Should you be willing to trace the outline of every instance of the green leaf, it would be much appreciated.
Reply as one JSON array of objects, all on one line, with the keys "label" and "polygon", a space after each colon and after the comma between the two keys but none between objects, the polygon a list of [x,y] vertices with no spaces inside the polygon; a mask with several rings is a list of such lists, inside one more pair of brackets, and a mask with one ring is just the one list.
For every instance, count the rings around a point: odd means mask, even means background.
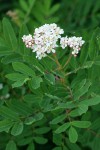
[{"label": "green leaf", "polygon": [[13,120],[18,120],[19,119],[18,115],[19,114],[10,109],[5,106],[2,106],[0,109],[0,115],[5,118]]},{"label": "green leaf", "polygon": [[62,134],[55,134],[54,132],[53,137],[53,143],[54,143],[59,146],[61,146],[63,138]]},{"label": "green leaf", "polygon": [[86,69],[84,68],[88,69],[86,68],[91,68],[94,62],[92,61],[86,61],[82,67],[81,69]]},{"label": "green leaf", "polygon": [[53,86],[55,83],[55,76],[52,74],[47,74],[44,76],[47,81],[49,81]]},{"label": "green leaf", "polygon": [[44,134],[50,131],[50,128],[48,127],[43,127],[35,129],[34,133],[35,132],[37,134]]},{"label": "green leaf", "polygon": [[98,118],[94,121],[93,121],[90,128],[94,130],[96,130],[100,128],[100,118]]},{"label": "green leaf", "polygon": [[65,73],[58,70],[56,71],[52,70],[52,73],[56,76],[63,78],[65,77]]},{"label": "green leaf", "polygon": [[93,33],[93,34],[89,43],[89,55],[92,60],[94,59],[97,54],[97,51],[99,47],[98,46],[97,39],[96,38],[98,34],[99,32],[100,34],[100,29],[98,27]]},{"label": "green leaf", "polygon": [[8,64],[16,61],[21,61],[22,60],[22,56],[21,56],[18,54],[13,54],[9,55],[3,58],[1,62],[4,64]]},{"label": "green leaf", "polygon": [[56,100],[60,100],[62,99],[58,97],[50,94],[45,93],[46,96],[52,99]]},{"label": "green leaf", "polygon": [[[25,24],[21,26],[19,33],[19,47],[18,52],[24,56],[28,55],[30,53],[30,49],[29,51],[26,46],[25,45],[25,44],[22,39],[22,38],[24,34],[28,35],[29,33],[29,32]],[[22,1],[24,0],[20,0]],[[24,60],[24,57],[23,58]]]},{"label": "green leaf", "polygon": [[41,120],[44,116],[44,114],[40,112],[41,113],[38,113],[32,117],[30,117],[26,118],[25,122],[24,122],[26,125],[30,125],[35,122]]},{"label": "green leaf", "polygon": [[36,123],[36,119],[33,117],[30,117],[26,118],[24,123],[27,125],[30,125],[34,123],[35,121]]},{"label": "green leaf", "polygon": [[17,43],[17,39],[11,24],[8,19],[4,18],[3,21],[3,31],[6,42],[11,49],[11,50],[15,51],[18,47]]},{"label": "green leaf", "polygon": [[33,7],[34,5],[36,0],[29,0],[28,2],[31,8],[32,5]]},{"label": "green leaf", "polygon": [[42,97],[37,94],[37,95],[32,94],[28,94],[24,96],[24,101],[28,103],[33,103],[34,104],[40,102],[41,102],[42,98]]},{"label": "green leaf", "polygon": [[39,144],[46,144],[48,140],[46,138],[40,137],[34,137],[34,141]]},{"label": "green leaf", "polygon": [[16,136],[21,134],[23,130],[23,122],[16,122],[12,128],[11,133],[12,135]]},{"label": "green leaf", "polygon": [[[76,82],[76,85],[74,82],[75,86],[74,84],[74,90],[75,88],[77,92],[77,88],[78,89],[84,88],[82,87],[86,84],[87,80],[85,79],[81,80],[83,81],[78,80],[80,81]],[[76,79],[76,81],[77,81],[77,80]]]},{"label": "green leaf", "polygon": [[78,108],[75,109],[70,112],[69,115],[72,117],[76,117],[81,115],[87,112],[88,108],[88,106],[84,104],[82,104],[80,105],[79,103]]},{"label": "green leaf", "polygon": [[26,12],[28,11],[29,7],[26,1],[22,0],[19,1],[19,2],[22,9]]},{"label": "green leaf", "polygon": [[46,1],[48,2],[44,1],[44,7],[47,12],[50,8],[51,4],[52,1],[50,0]]},{"label": "green leaf", "polygon": [[88,90],[91,84],[92,83],[88,81],[83,87],[77,90],[74,94],[74,99],[77,100],[87,92],[88,92]]},{"label": "green leaf", "polygon": [[58,134],[63,132],[67,130],[70,126],[70,123],[64,123],[64,124],[57,128],[58,129],[54,132]]},{"label": "green leaf", "polygon": [[96,105],[100,103],[100,96],[96,96],[90,99],[84,100],[79,103],[79,105],[84,104],[88,106],[91,106]]},{"label": "green leaf", "polygon": [[99,65],[100,67],[100,61],[98,60],[99,61],[94,61],[95,66],[96,65]]},{"label": "green leaf", "polygon": [[32,64],[32,65],[34,68],[44,75],[45,73],[44,72],[44,68],[42,67],[43,66],[38,63],[34,64],[36,65]]},{"label": "green leaf", "polygon": [[32,69],[25,64],[20,62],[16,62],[12,63],[12,65],[14,70],[26,75],[33,77],[34,77],[35,73]]},{"label": "green leaf", "polygon": [[0,36],[0,57],[12,54],[12,52],[10,48],[8,46],[4,40],[4,38],[3,40]]},{"label": "green leaf", "polygon": [[27,150],[35,150],[35,146],[33,142],[31,142],[28,147]]},{"label": "green leaf", "polygon": [[8,49],[8,46],[4,38],[0,37],[0,52],[2,48],[4,50]]},{"label": "green leaf", "polygon": [[70,63],[69,61],[70,67],[71,65],[73,69],[77,69],[78,68],[78,64],[75,57],[73,57],[70,59]]},{"label": "green leaf", "polygon": [[8,49],[4,51],[0,46],[0,57],[12,54],[12,52],[8,50]]},{"label": "green leaf", "polygon": [[6,119],[2,121],[0,121],[0,132],[8,130],[13,126],[14,122],[10,120]]},{"label": "green leaf", "polygon": [[4,150],[17,150],[16,143],[12,140],[8,142],[6,146],[6,149]]},{"label": "green leaf", "polygon": [[[44,22],[44,15],[43,17],[42,13],[40,13],[39,9],[37,7],[34,7],[34,13],[33,14],[35,18],[36,18],[38,22],[43,24]],[[36,10],[38,9],[38,11]]]},{"label": "green leaf", "polygon": [[33,76],[35,77],[31,79],[30,83],[33,89],[36,89],[40,87],[40,83],[43,82],[42,78],[37,76]]},{"label": "green leaf", "polygon": [[86,128],[90,127],[91,123],[90,121],[72,121],[71,124],[76,127],[81,128]]},{"label": "green leaf", "polygon": [[66,136],[66,145],[68,146],[68,150],[70,149],[71,150],[82,150],[80,146],[78,145],[80,144],[72,143],[70,142]]},{"label": "green leaf", "polygon": [[55,12],[59,10],[60,6],[60,4],[55,4],[50,10],[50,15],[53,15]]},{"label": "green leaf", "polygon": [[[24,138],[23,136],[23,139],[21,135],[21,138],[19,138],[19,140],[17,142],[19,146],[24,146],[25,144],[25,146],[32,142],[33,141],[33,137],[31,136],[26,137]],[[20,137],[19,135],[18,138],[19,137]],[[16,136],[16,138],[17,138],[17,137]]]},{"label": "green leaf", "polygon": [[7,78],[10,80],[14,81],[25,80],[27,77],[28,79],[28,76],[18,73],[10,73],[12,74],[7,74],[6,77]]},{"label": "green leaf", "polygon": [[69,139],[71,143],[76,143],[77,139],[78,139],[78,135],[76,129],[71,126],[69,130]]},{"label": "green leaf", "polygon": [[19,99],[16,100],[12,99],[10,103],[8,103],[9,108],[14,111],[18,114],[22,116],[28,116],[32,114],[33,113],[33,109],[27,105],[27,104],[22,101],[17,100]]},{"label": "green leaf", "polygon": [[75,117],[80,116],[85,113],[87,112],[88,108],[88,106],[84,104],[80,104],[79,103],[78,108],[75,109],[70,112],[69,114],[71,117]]},{"label": "green leaf", "polygon": [[29,55],[25,56],[27,55],[23,56],[24,61],[28,63],[30,65],[31,64],[33,68],[36,68],[34,69],[40,72],[40,73],[44,75],[45,73],[44,74],[45,70],[43,66],[44,65],[41,65],[34,55],[34,53],[31,53],[31,55]]},{"label": "green leaf", "polygon": [[38,113],[34,116],[36,120],[37,121],[41,120],[44,116],[44,114],[40,112]]},{"label": "green leaf", "polygon": [[76,117],[81,115],[80,111],[79,113],[79,108],[77,108],[73,110],[69,113],[70,118],[71,117]]},{"label": "green leaf", "polygon": [[12,88],[19,87],[23,85],[25,83],[26,83],[27,80],[29,80],[29,78],[25,78],[27,79],[23,79],[19,80],[12,84]]},{"label": "green leaf", "polygon": [[67,116],[66,114],[63,114],[53,119],[50,123],[51,124],[57,124],[63,121]]},{"label": "green leaf", "polygon": [[77,107],[79,108],[78,111],[81,116],[82,114],[87,112],[88,108],[88,106],[84,104],[82,104]]},{"label": "green leaf", "polygon": [[88,52],[85,51],[88,49],[88,44],[87,44],[82,48],[80,56],[80,61],[83,66],[86,61],[88,57]]},{"label": "green leaf", "polygon": [[72,102],[71,100],[71,102],[63,103],[59,103],[58,106],[53,110],[61,109],[65,109],[63,108],[69,109],[78,107],[77,106],[77,104]]}]

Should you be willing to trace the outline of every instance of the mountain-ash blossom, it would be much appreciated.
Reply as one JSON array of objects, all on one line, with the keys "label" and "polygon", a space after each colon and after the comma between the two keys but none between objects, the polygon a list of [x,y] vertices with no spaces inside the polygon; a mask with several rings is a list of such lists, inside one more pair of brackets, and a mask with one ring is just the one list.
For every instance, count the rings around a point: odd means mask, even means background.
[{"label": "mountain-ash blossom", "polygon": [[63,49],[67,47],[68,46],[73,49],[72,52],[73,55],[76,56],[77,56],[77,55],[79,52],[82,46],[85,42],[86,41],[82,40],[82,37],[78,37],[72,36],[74,37],[69,37],[69,39],[66,35],[66,37],[62,37],[60,41],[61,46]]},{"label": "mountain-ash blossom", "polygon": [[77,36],[69,37],[61,37],[61,36],[64,32],[64,30],[59,27],[54,23],[52,24],[46,24],[40,27],[35,29],[33,36],[31,34],[27,35],[25,35],[22,37],[23,41],[25,44],[27,48],[31,48],[33,53],[34,51],[36,54],[36,58],[41,59],[42,59],[42,58],[47,56],[47,54],[51,53],[55,53],[56,49],[59,45],[58,46],[58,41],[60,38],[60,45],[62,48],[63,49],[67,48],[65,47],[70,47],[72,50],[72,55],[77,56],[77,55],[79,52],[82,46],[85,42],[86,41],[82,40],[82,37],[75,37]]},{"label": "mountain-ash blossom", "polygon": [[57,43],[58,39],[62,38],[61,37],[61,33],[62,34],[64,33],[63,29],[62,29],[59,27],[54,23],[52,24],[46,24],[38,28],[36,28],[34,34],[32,38],[32,35],[25,35],[22,37],[23,41],[24,42],[25,42],[26,47],[31,48],[33,52],[36,52],[36,58],[40,59],[44,57],[46,57],[47,54],[53,52],[51,53],[55,53],[55,49],[58,47]]},{"label": "mountain-ash blossom", "polygon": [[24,42],[26,47],[28,48],[32,48],[34,44],[33,38],[31,34],[27,35],[24,35],[22,38],[23,42]]},{"label": "mountain-ash blossom", "polygon": [[69,38],[66,36],[67,37],[62,37],[60,40],[60,44],[62,48],[63,49],[64,49],[68,46],[68,42]]}]

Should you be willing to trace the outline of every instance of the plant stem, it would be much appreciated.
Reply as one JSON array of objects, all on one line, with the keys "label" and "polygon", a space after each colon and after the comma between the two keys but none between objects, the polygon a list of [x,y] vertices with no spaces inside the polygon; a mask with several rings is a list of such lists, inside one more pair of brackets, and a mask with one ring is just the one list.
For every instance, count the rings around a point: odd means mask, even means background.
[{"label": "plant stem", "polygon": [[51,59],[52,61],[56,62],[55,59],[54,60],[51,56],[47,55],[47,57]]},{"label": "plant stem", "polygon": [[72,57],[72,55],[70,55],[67,61],[63,67],[64,68],[67,66],[70,61]]},{"label": "plant stem", "polygon": [[73,73],[75,73],[79,70],[83,68],[80,67],[72,71],[67,73],[67,74],[64,75],[67,76]]},{"label": "plant stem", "polygon": [[54,53],[53,56],[57,65],[58,65],[58,68],[59,70],[63,68],[62,67],[57,58],[56,53]]}]

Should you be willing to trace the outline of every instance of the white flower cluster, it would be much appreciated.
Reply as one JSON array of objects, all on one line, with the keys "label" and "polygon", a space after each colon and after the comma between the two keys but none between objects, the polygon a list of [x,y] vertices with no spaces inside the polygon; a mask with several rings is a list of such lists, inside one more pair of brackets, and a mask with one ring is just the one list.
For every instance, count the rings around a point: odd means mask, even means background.
[{"label": "white flower cluster", "polygon": [[32,48],[34,44],[33,38],[31,34],[27,35],[24,35],[22,38],[22,39],[25,44],[27,48]]},{"label": "white flower cluster", "polygon": [[72,53],[74,56],[78,56],[76,55],[78,54],[81,47],[84,43],[86,41],[82,40],[82,37],[66,37],[68,36],[64,37],[60,37],[62,36],[60,35],[64,33],[64,30],[59,27],[54,23],[52,24],[46,24],[38,28],[36,28],[33,37],[31,34],[27,35],[25,35],[22,37],[23,41],[25,44],[27,48],[31,48],[33,52],[36,52],[36,58],[41,59],[47,55],[47,54],[53,52],[51,53],[55,53],[55,49],[58,47],[57,43],[60,38],[60,44],[63,49],[67,47],[68,46],[73,49]]},{"label": "white flower cluster", "polygon": [[46,56],[46,53],[51,53],[51,52],[55,53],[55,48],[58,47],[57,42],[58,40],[64,32],[62,29],[61,30],[59,26],[58,28],[56,24],[52,24],[48,25],[50,24],[46,24],[40,27],[35,29],[34,37],[34,41],[36,45],[35,46],[33,49],[33,52],[36,52],[37,56],[36,57],[40,59],[41,59],[41,58]]},{"label": "white flower cluster", "polygon": [[55,48],[58,47],[57,42],[60,37],[61,39],[61,34],[65,33],[64,32],[63,29],[62,29],[59,27],[54,23],[52,24],[46,24],[38,28],[36,28],[34,33],[33,37],[30,35],[25,36],[27,35],[25,35],[22,37],[23,41],[27,47],[31,48],[33,52],[36,52],[36,58],[41,59],[41,58],[46,56],[47,53],[55,53]]},{"label": "white flower cluster", "polygon": [[67,37],[62,37],[60,40],[60,44],[63,50],[64,49],[68,46],[68,37],[66,36]]},{"label": "white flower cluster", "polygon": [[85,42],[86,41],[82,40],[82,37],[78,37],[72,36],[74,37],[69,37],[69,39],[66,35],[66,37],[62,37],[60,41],[61,46],[63,49],[67,47],[68,46],[73,49],[72,54],[75,56],[77,56],[78,52],[79,54],[80,49]]}]

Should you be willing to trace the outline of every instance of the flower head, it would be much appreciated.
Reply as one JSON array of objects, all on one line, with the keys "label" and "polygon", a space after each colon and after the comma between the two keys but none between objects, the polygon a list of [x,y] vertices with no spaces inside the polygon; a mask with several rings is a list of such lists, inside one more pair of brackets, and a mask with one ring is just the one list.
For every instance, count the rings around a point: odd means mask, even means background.
[{"label": "flower head", "polygon": [[24,35],[22,38],[22,39],[25,44],[27,48],[32,48],[34,44],[34,42],[33,38],[31,34],[27,35]]},{"label": "flower head", "polygon": [[55,48],[58,47],[57,42],[60,37],[61,39],[61,34],[65,33],[64,32],[63,29],[62,29],[59,27],[54,23],[52,24],[46,24],[38,28],[36,28],[34,34],[32,38],[32,35],[28,35],[27,37],[25,34],[22,38],[24,43],[25,42],[26,47],[31,48],[33,52],[36,52],[36,58],[41,59],[41,58],[46,56],[49,53],[55,53]]},{"label": "flower head", "polygon": [[25,35],[22,37],[23,41],[25,44],[27,48],[31,48],[33,53],[34,51],[36,54],[36,58],[41,59],[42,59],[42,58],[47,56],[47,54],[51,53],[55,53],[56,49],[59,45],[57,43],[60,38],[60,45],[62,48],[63,49],[67,48],[65,47],[69,47],[74,50],[72,50],[72,55],[77,56],[77,55],[79,52],[82,46],[85,42],[86,41],[82,40],[82,37],[75,37],[77,36],[69,37],[61,37],[61,34],[65,33],[64,32],[64,30],[59,27],[54,23],[50,24],[46,24],[40,27],[35,29],[33,36],[31,34],[27,35]]},{"label": "flower head", "polygon": [[74,56],[78,56],[77,55],[79,52],[82,46],[85,42],[86,41],[82,40],[82,37],[78,37],[72,36],[74,37],[69,37],[69,39],[66,35],[66,37],[62,37],[60,41],[61,46],[63,49],[67,47],[68,46],[73,49],[72,53]]}]

